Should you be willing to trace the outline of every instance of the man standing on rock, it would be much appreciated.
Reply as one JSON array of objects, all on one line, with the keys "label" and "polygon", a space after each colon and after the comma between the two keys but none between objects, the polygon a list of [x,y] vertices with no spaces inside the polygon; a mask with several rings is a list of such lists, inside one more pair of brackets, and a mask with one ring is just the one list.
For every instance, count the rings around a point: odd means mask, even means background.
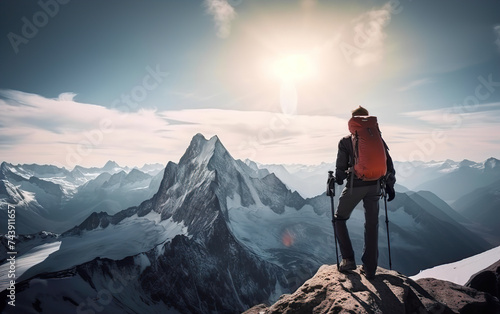
[{"label": "man standing on rock", "polygon": [[377,267],[378,255],[378,228],[379,200],[381,196],[381,181],[385,181],[385,190],[388,196],[388,201],[393,200],[395,196],[394,185],[396,180],[394,166],[386,145],[381,136],[376,117],[370,116],[366,109],[360,106],[352,112],[352,117],[348,123],[351,134],[341,139],[338,146],[335,177],[336,183],[342,185],[346,178],[347,183],[340,196],[336,213],[334,218],[337,236],[343,261],[339,265],[339,271],[344,272],[356,269],[355,257],[346,223],[357,204],[362,200],[365,213],[364,238],[364,249],[362,257],[363,271],[368,279],[374,278]]}]

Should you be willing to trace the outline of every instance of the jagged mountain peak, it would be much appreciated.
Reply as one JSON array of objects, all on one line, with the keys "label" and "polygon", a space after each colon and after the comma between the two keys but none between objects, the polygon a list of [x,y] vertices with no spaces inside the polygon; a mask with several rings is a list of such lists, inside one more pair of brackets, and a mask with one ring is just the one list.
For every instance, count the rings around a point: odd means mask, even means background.
[{"label": "jagged mountain peak", "polygon": [[[242,162],[238,162],[230,155],[217,136],[214,136],[208,140],[201,134],[197,134],[193,138],[185,153],[177,164],[168,162],[160,188],[153,200],[155,211],[162,214],[162,221],[171,217],[177,222],[184,221],[191,234],[207,229],[217,217],[223,217],[229,222],[228,211],[232,206],[241,207],[256,206],[262,208],[266,208],[277,214],[283,213],[286,207],[293,207],[299,210],[303,205],[304,201],[297,193],[293,193],[274,175],[259,176],[251,175],[255,172]],[[228,203],[228,199],[236,203]]]},{"label": "jagged mountain peak", "polygon": [[1,175],[5,176],[5,175],[8,170],[8,168],[10,164],[4,161],[0,165],[0,177]]},{"label": "jagged mountain peak", "polygon": [[116,184],[120,184],[120,183],[127,175],[128,174],[124,171],[122,170],[117,173],[114,173],[108,180],[103,186],[104,187],[112,186]]},{"label": "jagged mountain peak", "polygon": [[147,174],[136,168],[134,168],[127,174],[126,178],[132,180],[144,180],[150,178],[151,176]]},{"label": "jagged mountain peak", "polygon": [[227,151],[220,141],[218,137],[215,135],[208,140],[201,133],[197,133],[192,139],[189,146],[179,162],[179,164],[183,164],[188,162],[192,163],[203,164],[207,164],[213,156],[215,151],[217,150],[219,154]]},{"label": "jagged mountain peak", "polygon": [[100,227],[104,228],[108,226],[110,221],[110,217],[107,213],[103,212],[93,212],[90,216],[77,227],[80,230],[91,230]]},{"label": "jagged mountain peak", "polygon": [[116,168],[120,168],[120,167],[115,161],[109,160],[104,166],[102,169],[105,170],[112,170]]},{"label": "jagged mountain peak", "polygon": [[500,160],[496,159],[497,158],[489,157],[484,163],[485,170],[486,169],[491,169],[498,168],[500,165]]},{"label": "jagged mountain peak", "polygon": [[3,162],[0,166],[0,180],[4,180],[4,179],[8,180],[11,179],[18,182],[24,181],[28,180],[30,176],[26,174],[22,174],[22,175],[16,171],[15,166],[9,163]]},{"label": "jagged mountain peak", "polygon": [[467,159],[465,159],[459,163],[459,167],[461,168],[462,167],[470,167],[475,165],[476,163]]}]

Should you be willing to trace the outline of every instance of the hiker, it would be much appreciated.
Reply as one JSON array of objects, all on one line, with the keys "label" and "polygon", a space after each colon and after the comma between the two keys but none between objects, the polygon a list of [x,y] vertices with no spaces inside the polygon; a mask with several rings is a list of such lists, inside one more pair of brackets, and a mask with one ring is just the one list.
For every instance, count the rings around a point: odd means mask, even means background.
[{"label": "hiker", "polygon": [[[379,200],[381,196],[381,180],[385,180],[385,191],[388,197],[387,201],[393,200],[395,196],[394,185],[396,180],[394,167],[387,146],[381,137],[375,117],[370,117],[368,111],[360,106],[352,111],[352,117],[349,121],[349,127],[351,134],[341,139],[338,146],[338,152],[336,161],[335,182],[341,186],[346,178],[347,182],[339,198],[339,202],[334,219],[336,233],[340,248],[342,260],[339,266],[339,271],[344,272],[356,269],[355,257],[346,223],[357,204],[362,200],[365,214],[364,237],[364,249],[362,257],[363,264],[362,269],[368,279],[374,278],[377,266],[378,254],[378,228]],[[375,144],[379,148],[373,148],[363,143],[378,137],[379,144]],[[367,131],[367,140],[362,139],[363,125],[367,121],[371,121],[371,127],[364,127]],[[356,128],[359,128],[359,138]]]}]

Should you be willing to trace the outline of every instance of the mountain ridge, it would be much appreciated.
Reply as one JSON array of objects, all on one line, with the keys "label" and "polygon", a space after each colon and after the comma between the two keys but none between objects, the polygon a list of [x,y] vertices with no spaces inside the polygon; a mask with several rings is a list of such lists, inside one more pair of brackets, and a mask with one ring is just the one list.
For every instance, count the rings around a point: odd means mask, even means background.
[{"label": "mountain ridge", "polygon": [[[51,255],[43,262],[25,273],[24,278],[28,281],[42,279],[52,282],[53,278],[44,277],[43,273],[58,278],[64,272],[68,288],[81,279],[87,282],[84,287],[98,290],[103,281],[101,267],[108,267],[123,273],[120,260],[131,260],[126,256],[119,257],[115,253],[110,261],[95,260],[96,253],[73,261],[62,266],[63,252],[70,253],[76,242],[98,237],[102,241],[122,241],[117,231],[133,232],[151,235],[151,226],[165,225],[168,229],[183,224],[184,228],[166,238],[160,231],[157,238],[148,239],[149,246],[138,253],[133,271],[138,281],[134,280],[134,288],[154,307],[163,304],[162,308],[174,308],[183,313],[195,313],[217,310],[222,313],[241,312],[255,302],[268,300],[287,285],[284,269],[261,258],[237,240],[228,225],[227,198],[238,192],[248,196],[248,204],[259,204],[259,200],[254,199],[258,192],[244,172],[238,172],[239,165],[216,138],[208,140],[196,135],[184,154],[192,158],[181,158],[178,164],[168,162],[163,179],[156,194],[136,207],[131,207],[112,216],[104,212],[91,214],[82,224],[63,234],[59,251]],[[138,300],[129,300],[125,304],[113,303],[109,309],[125,308],[130,309],[142,305]],[[83,265],[91,271],[83,277],[79,272],[66,271]],[[18,295],[19,300],[30,300],[30,291]],[[177,285],[175,290],[164,286],[158,279]],[[42,302],[42,307],[51,307],[50,302]],[[144,222],[143,227],[136,224],[140,218]],[[68,297],[74,287],[63,294]],[[202,304],[198,303],[199,298],[203,299]],[[95,266],[103,263],[108,266]]]}]

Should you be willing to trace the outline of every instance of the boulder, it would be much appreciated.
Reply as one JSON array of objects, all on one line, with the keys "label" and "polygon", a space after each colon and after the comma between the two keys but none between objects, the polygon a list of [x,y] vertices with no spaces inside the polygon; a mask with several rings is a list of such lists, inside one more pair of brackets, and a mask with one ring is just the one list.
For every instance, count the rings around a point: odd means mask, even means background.
[{"label": "boulder", "polygon": [[500,260],[483,270],[471,276],[471,277],[465,285],[466,287],[470,287],[480,291],[486,292],[500,299]]},{"label": "boulder", "polygon": [[433,298],[449,307],[454,313],[467,314],[477,313],[478,314],[500,314],[500,303],[498,299],[490,294],[468,287],[463,286],[450,282],[432,278],[423,278],[416,281],[419,285],[429,293]]},{"label": "boulder", "polygon": [[262,304],[253,307],[243,313],[250,314],[289,313],[348,313],[365,314],[380,313],[386,314],[419,313],[441,313],[448,314],[454,313],[449,307],[437,300],[414,281],[395,271],[390,271],[379,267],[374,279],[368,280],[361,271],[360,267],[349,273],[340,273],[335,266],[323,265],[313,277],[307,281],[292,294],[282,295],[278,301],[270,306]]}]

